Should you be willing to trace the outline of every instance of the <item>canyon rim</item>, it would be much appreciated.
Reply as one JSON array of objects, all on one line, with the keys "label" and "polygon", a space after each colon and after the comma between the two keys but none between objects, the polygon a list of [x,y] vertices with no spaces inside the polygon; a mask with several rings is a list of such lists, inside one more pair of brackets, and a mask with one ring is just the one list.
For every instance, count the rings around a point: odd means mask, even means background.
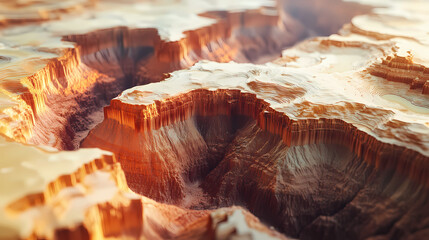
[{"label": "canyon rim", "polygon": [[119,1],[99,0],[31,1],[0,1],[0,239],[378,239],[429,239],[429,2],[421,0],[376,1],[356,0],[185,0]]}]

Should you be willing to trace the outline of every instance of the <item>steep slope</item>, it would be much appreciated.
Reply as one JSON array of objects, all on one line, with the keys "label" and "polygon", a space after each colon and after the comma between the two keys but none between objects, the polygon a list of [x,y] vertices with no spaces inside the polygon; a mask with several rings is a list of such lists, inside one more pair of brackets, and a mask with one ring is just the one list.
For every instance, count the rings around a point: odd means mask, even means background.
[{"label": "steep slope", "polygon": [[[152,3],[134,1],[119,3],[108,1],[68,1],[60,4],[55,1],[8,4],[4,6],[5,29],[1,30],[2,44],[0,65],[3,70],[2,97],[5,107],[1,112],[0,130],[3,134],[20,142],[49,145],[61,149],[76,149],[78,144],[91,128],[101,121],[102,109],[110,100],[122,91],[133,86],[162,80],[172,71],[188,67],[202,59],[224,62],[233,60],[240,62],[263,62],[277,57],[283,48],[290,46],[312,34],[308,29],[316,29],[323,28],[313,23],[301,23],[302,19],[292,17],[289,12],[293,4],[287,1],[263,1],[255,0],[237,3],[223,0],[214,5],[204,1],[189,1],[179,2],[159,1]],[[346,3],[341,5],[348,11],[335,14],[345,15],[349,18],[357,14],[369,11],[369,8],[356,4]],[[332,32],[338,30],[342,23],[336,27],[332,27]],[[9,14],[15,11],[23,11],[18,15]],[[38,25],[32,25],[34,21],[43,21]],[[20,14],[31,16],[29,20]],[[123,15],[120,11],[130,13]],[[328,15],[324,11],[320,15]]]},{"label": "steep slope", "polygon": [[[162,4],[152,6],[160,13],[148,15],[147,4],[142,3],[135,8],[126,5],[101,2],[98,7],[86,11],[81,20],[67,14],[62,20],[50,21],[39,27],[25,26],[10,27],[1,32],[5,47],[2,51],[4,75],[2,90],[11,106],[2,111],[1,125],[2,133],[18,141],[50,145],[60,149],[74,149],[90,127],[101,120],[99,117],[102,106],[122,91],[132,86],[162,80],[166,73],[189,66],[201,59],[209,59],[219,61],[255,61],[261,56],[276,54],[287,45],[291,45],[303,37],[302,27],[291,18],[286,19],[279,16],[272,3],[260,3],[226,4],[222,11],[212,11],[213,7],[204,5],[181,12],[174,13]],[[117,14],[117,8],[127,11],[132,10],[136,18],[130,17],[114,23],[102,22],[112,14]],[[174,25],[168,24],[172,15],[177,18]],[[177,7],[183,10],[187,9],[187,5],[176,3]],[[232,13],[228,13],[229,8],[241,10]],[[82,29],[76,28],[75,25],[88,26]],[[11,123],[19,127],[10,128]],[[153,17],[158,18],[158,22],[153,21]]]},{"label": "steep slope", "polygon": [[[427,34],[428,3],[420,1],[359,1],[381,7],[367,14],[373,8],[348,1],[333,0],[317,1],[259,1],[133,1],[43,1],[4,2],[0,8],[0,133],[12,139],[0,138],[0,239],[95,239],[112,238],[173,239],[284,239],[290,237],[302,239],[426,239],[429,235],[428,187],[429,183],[429,107],[427,70],[429,66]],[[286,47],[282,57],[264,65],[234,63],[229,61],[259,63],[271,61]],[[343,26],[337,34],[300,41],[308,37],[335,33]],[[96,147],[110,152],[92,148],[73,151],[60,151],[79,148]]]},{"label": "steep slope", "polygon": [[73,239],[118,238],[141,238],[154,239],[167,238],[182,239],[221,238],[235,235],[240,236],[254,235],[267,238],[284,239],[281,235],[269,229],[247,211],[236,207],[205,211],[191,210],[159,203],[131,192],[128,187],[121,167],[112,154],[98,149],[83,149],[72,152],[60,152],[23,145],[0,138],[2,157],[0,163],[0,205],[3,210],[0,213],[0,239]]},{"label": "steep slope", "polygon": [[354,35],[310,40],[284,52],[284,57],[264,66],[247,64],[199,62],[189,70],[179,71],[163,82],[135,87],[125,91],[105,108],[105,120],[90,132],[81,146],[97,147],[114,152],[123,167],[127,181],[133,191],[162,201],[200,209],[234,205],[242,205],[262,219],[288,235],[305,239],[313,237],[362,239],[369,237],[412,237],[415,232],[426,232],[426,226],[414,224],[426,221],[428,213],[422,209],[427,209],[428,165],[429,156],[428,97],[401,85],[391,84],[382,79],[372,77],[367,70],[377,58],[396,53],[402,49],[392,48],[393,43],[356,42]]}]

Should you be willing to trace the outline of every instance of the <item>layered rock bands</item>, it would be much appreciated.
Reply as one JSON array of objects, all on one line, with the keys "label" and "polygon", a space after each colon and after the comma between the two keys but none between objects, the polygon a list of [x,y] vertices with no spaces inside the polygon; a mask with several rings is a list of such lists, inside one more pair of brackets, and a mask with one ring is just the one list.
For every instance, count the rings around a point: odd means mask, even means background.
[{"label": "layered rock bands", "polygon": [[[170,72],[190,66],[200,59],[206,59],[223,62],[234,60],[243,62],[256,61],[260,58],[278,55],[279,50],[296,42],[306,36],[301,24],[289,17],[281,17],[275,8],[257,9],[232,13],[221,11],[204,13],[200,16],[214,21],[195,30],[189,30],[177,41],[161,39],[158,28],[136,28],[118,27],[99,30],[90,33],[65,35],[62,40],[77,44],[73,49],[64,48],[60,57],[49,61],[43,68],[36,73],[22,79],[6,79],[2,86],[8,95],[12,95],[16,106],[3,111],[1,123],[2,133],[16,141],[50,145],[60,149],[75,149],[82,138],[92,126],[100,120],[102,106],[122,91],[133,86],[162,80]],[[18,127],[11,128],[10,124],[18,124]],[[24,61],[12,58],[12,61]],[[56,136],[63,136],[55,140]]]},{"label": "layered rock bands", "polygon": [[[151,104],[133,104],[121,102],[121,98],[112,100],[111,105],[105,109],[105,120],[93,130],[81,146],[97,147],[114,152],[123,167],[128,184],[133,191],[160,201],[181,204],[197,209],[236,205],[243,205],[259,217],[288,235],[303,238],[343,238],[358,239],[380,234],[390,238],[396,234],[402,237],[411,235],[412,216],[418,215],[418,221],[425,221],[427,212],[421,215],[420,209],[427,208],[426,202],[428,182],[428,155],[411,149],[380,140],[341,119],[317,119],[293,120],[284,113],[273,109],[268,102],[257,98],[257,94],[225,89],[214,90],[198,89],[173,97],[156,100]],[[135,101],[145,103],[145,91],[132,89],[126,94]],[[285,99],[303,95],[302,89],[284,88]],[[279,92],[283,87],[262,84],[259,89],[248,83],[256,92],[269,90],[271,86]],[[343,219],[356,214],[361,218],[361,223]],[[395,212],[394,216],[381,213],[388,208]],[[376,214],[381,214],[379,222],[370,222]],[[403,212],[402,208],[411,215],[400,216]],[[418,207],[409,204],[418,202]],[[405,188],[395,188],[400,184]],[[372,229],[365,228],[369,223]]]},{"label": "layered rock bands", "polygon": [[205,0],[173,1],[60,1],[43,0],[6,2],[0,7],[0,212],[0,239],[289,239],[426,239],[429,235],[429,149],[428,42],[429,4],[423,1],[361,1],[374,6],[336,0],[315,1]]}]

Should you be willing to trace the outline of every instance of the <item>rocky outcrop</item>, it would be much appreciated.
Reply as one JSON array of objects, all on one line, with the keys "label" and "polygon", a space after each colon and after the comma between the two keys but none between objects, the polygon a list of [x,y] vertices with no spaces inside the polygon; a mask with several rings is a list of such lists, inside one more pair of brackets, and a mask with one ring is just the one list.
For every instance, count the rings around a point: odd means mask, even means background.
[{"label": "rocky outcrop", "polygon": [[[176,41],[162,39],[157,28],[139,28],[135,29],[122,27],[100,30],[80,35],[65,35],[62,40],[76,43],[75,48],[63,50],[60,57],[50,61],[40,71],[21,80],[17,79],[7,80],[2,87],[14,96],[17,106],[5,112],[2,122],[4,134],[18,141],[36,144],[47,144],[60,149],[74,149],[90,127],[102,119],[99,119],[101,108],[112,98],[127,88],[137,85],[160,81],[170,72],[190,66],[200,59],[206,59],[224,62],[234,61],[256,61],[262,57],[277,55],[279,50],[300,40],[302,36],[300,25],[293,20],[283,18],[276,14],[276,9],[257,9],[232,13],[225,11],[201,13],[204,18],[213,19],[213,23],[194,30],[188,30]],[[8,127],[11,122],[20,126],[12,130]],[[54,141],[55,136],[64,136]]]},{"label": "rocky outcrop", "polygon": [[[404,155],[414,159],[415,171],[419,173],[415,177],[422,180],[422,184],[427,184],[427,179],[420,179],[424,176],[427,176],[424,166],[417,163],[424,164],[426,158],[419,153],[387,144],[383,144],[367,134],[359,131],[354,127],[339,119],[313,119],[294,121],[289,118],[285,114],[270,108],[268,103],[261,99],[257,99],[255,94],[242,93],[238,90],[224,90],[210,91],[201,89],[192,91],[190,93],[169,99],[164,99],[149,105],[128,105],[116,99],[112,101],[111,105],[105,108],[105,120],[129,128],[138,134],[142,134],[184,121],[195,116],[245,116],[256,120],[259,127],[264,130],[278,136],[289,146],[319,143],[330,143],[343,144],[354,151],[357,155],[380,167],[386,167],[391,164],[395,165],[395,159],[398,155],[396,151],[404,153]],[[93,146],[100,142],[117,142],[110,137],[104,137],[102,132],[98,138],[95,132],[96,139],[87,138],[83,145]],[[404,167],[409,164],[402,163],[398,167],[398,171],[407,171]],[[106,147],[110,151],[121,153],[120,149]],[[110,125],[105,131],[110,131],[113,129]],[[125,147],[134,149],[125,143]],[[382,153],[386,156],[376,156]],[[131,169],[138,169],[134,165]],[[132,142],[129,138],[125,140]],[[145,154],[138,154],[144,157]],[[98,145],[103,148],[103,144]]]},{"label": "rocky outcrop", "polygon": [[[27,146],[0,138],[2,157],[0,164],[0,193],[0,207],[4,210],[0,212],[0,239],[67,239],[122,238],[144,238],[157,239],[164,238],[189,239],[214,238],[217,227],[238,209],[236,207],[203,211],[185,209],[171,205],[165,205],[135,194],[128,189],[127,181],[120,165],[110,153],[94,149],[83,149],[71,152],[55,152]],[[247,211],[242,209],[245,219],[241,219],[235,224],[249,226],[248,231],[282,239],[281,235],[266,227]],[[211,212],[216,213],[216,217],[211,217]]]},{"label": "rocky outcrop", "polygon": [[[153,85],[132,88],[124,92],[105,109],[105,120],[93,130],[82,143],[82,147],[97,147],[114,152],[123,167],[130,188],[137,193],[165,202],[181,204],[195,208],[209,208],[239,204],[244,206],[257,216],[288,235],[303,238],[313,238],[328,228],[333,228],[326,238],[354,238],[359,239],[380,234],[394,234],[393,222],[410,222],[409,217],[399,218],[406,208],[416,214],[409,204],[426,198],[428,183],[428,139],[424,137],[415,142],[416,132],[410,133],[408,127],[414,124],[400,121],[394,110],[385,110],[387,104],[374,101],[375,106],[369,107],[370,102],[360,103],[367,96],[357,97],[343,105],[335,101],[342,98],[341,93],[329,88],[324,89],[325,80],[310,80],[302,71],[293,71],[277,66],[259,66],[205,62],[196,65],[188,71],[177,72],[170,79]],[[337,96],[330,99],[332,105],[319,106],[316,98],[311,102],[303,101],[316,88],[322,95]],[[366,221],[353,227],[340,217],[353,214],[354,209],[364,207],[361,217]],[[372,229],[361,232],[368,221],[388,208],[396,213],[391,216],[385,216],[378,222],[371,223]],[[405,197],[411,193],[395,187],[400,182],[416,194],[411,197]],[[355,84],[343,85],[346,93],[348,88],[355,89]],[[383,203],[373,208],[374,201],[371,196]],[[394,126],[395,132],[388,133],[385,128]],[[368,129],[365,122],[378,126]],[[411,230],[407,226],[404,233],[407,237]],[[424,213],[418,218],[423,221],[426,217]],[[426,208],[425,203],[421,202],[420,208]],[[404,134],[410,134],[406,137],[395,138]],[[257,79],[269,79],[262,83]],[[195,85],[203,88],[194,90]],[[423,130],[422,124],[416,127]]]},{"label": "rocky outcrop", "polygon": [[81,48],[83,62],[99,71],[117,79],[125,78],[129,86],[140,85],[159,81],[165,78],[165,75],[173,71],[189,67],[199,60],[204,59],[220,62],[228,62],[233,60],[239,62],[254,62],[263,57],[278,55],[278,50],[293,44],[303,37],[303,28],[294,20],[277,15],[277,9],[267,9],[250,10],[242,12],[217,11],[199,14],[203,17],[216,20],[214,24],[197,29],[184,32],[184,37],[177,41],[163,40],[156,29],[140,29],[120,28],[106,29],[81,35],[73,35],[65,36],[64,40],[74,42]]},{"label": "rocky outcrop", "polygon": [[[134,86],[162,80],[172,71],[188,67],[202,59],[206,59],[221,62],[235,61],[240,62],[263,62],[278,56],[280,50],[297,42],[311,35],[306,28],[325,29],[313,22],[302,24],[303,16],[290,16],[295,3],[280,1],[274,5],[269,4],[252,6],[242,3],[244,11],[228,11],[228,3],[225,10],[203,8],[193,13],[202,23],[193,30],[194,20],[178,15],[178,19],[183,19],[183,33],[178,33],[169,26],[151,26],[151,19],[146,19],[144,10],[134,9],[141,17],[142,22],[148,21],[148,27],[133,27],[134,23],[113,25],[93,24],[94,18],[85,18],[81,24],[86,30],[76,30],[67,23],[73,16],[72,11],[86,12],[81,5],[75,8],[68,2],[57,6],[50,2],[52,13],[45,13],[38,21],[46,21],[46,28],[29,30],[25,25],[9,27],[18,29],[11,39],[20,38],[20,31],[36,39],[43,35],[43,44],[48,45],[58,41],[52,48],[42,47],[35,52],[43,61],[39,70],[6,78],[2,86],[12,98],[15,103],[13,107],[3,110],[3,116],[0,124],[3,134],[18,141],[36,144],[45,144],[61,149],[75,149],[88,130],[101,121],[101,111],[108,101],[125,89]],[[96,10],[101,22],[105,21],[104,14],[113,14],[108,11],[117,8],[126,8],[126,4],[113,6],[105,2],[95,3],[82,4],[89,10],[102,6],[104,10]],[[347,18],[370,9],[356,4],[345,4]],[[22,71],[20,67],[27,64],[32,58],[21,59],[13,55],[4,57],[17,64],[17,72]],[[49,20],[64,12],[64,19],[51,23]],[[33,42],[16,43],[22,47],[32,46]],[[27,5],[26,9],[31,12],[38,6]],[[342,24],[333,26],[330,31],[335,32]],[[52,59],[45,55],[53,53],[58,54]],[[21,127],[10,128],[10,124],[16,124]],[[76,46],[70,47],[69,42],[73,42]],[[64,136],[59,139],[54,140],[55,136]],[[323,29],[323,35],[329,33]],[[171,16],[165,13],[166,18]]]},{"label": "rocky outcrop", "polygon": [[409,84],[411,89],[422,89],[422,94],[428,94],[427,90],[429,85],[429,69],[422,65],[413,63],[412,56],[403,57],[395,55],[393,57],[389,56],[381,61],[381,63],[377,63],[370,67],[369,71],[372,75],[384,78],[389,81],[401,82],[404,83]]},{"label": "rocky outcrop", "polygon": [[[7,3],[2,6],[0,64],[0,132],[12,140],[0,139],[0,221],[0,239],[94,239],[117,238],[172,239],[286,239],[290,237],[302,239],[425,239],[428,235],[429,140],[427,59],[427,3],[415,5],[401,1],[382,3],[385,7],[368,14],[372,7],[338,0],[314,1],[209,1],[169,1],[141,2],[132,0],[125,2],[99,1],[66,1],[61,3],[46,1]],[[57,151],[45,146],[26,146],[12,141],[52,146],[58,149],[97,147],[111,152],[94,149],[81,149],[77,151]],[[299,41],[308,37],[336,33],[341,28],[338,34]],[[268,62],[279,55],[281,49],[292,45],[276,60]]]}]

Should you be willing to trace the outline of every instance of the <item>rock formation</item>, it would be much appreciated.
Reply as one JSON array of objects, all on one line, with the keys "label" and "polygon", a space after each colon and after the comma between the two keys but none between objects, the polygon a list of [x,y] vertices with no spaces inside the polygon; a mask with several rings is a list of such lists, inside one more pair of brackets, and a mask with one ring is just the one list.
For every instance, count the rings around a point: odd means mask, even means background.
[{"label": "rock formation", "polygon": [[419,1],[361,2],[372,6],[340,0],[216,1],[126,1],[118,3],[110,1],[46,1],[7,2],[0,9],[0,67],[2,75],[0,103],[0,239],[101,239],[105,238],[184,239],[423,239],[429,238],[429,71],[427,28],[429,21],[429,3]]},{"label": "rock formation", "polygon": [[[175,72],[171,78],[159,83],[135,87],[125,91],[105,109],[105,120],[90,132],[81,146],[96,146],[115,153],[122,166],[129,185],[133,191],[160,201],[179,204],[196,209],[235,205],[243,205],[266,222],[290,236],[303,238],[316,237],[329,227],[332,232],[325,238],[364,238],[387,230],[393,223],[404,221],[406,226],[411,225],[403,210],[416,215],[428,207],[425,202],[428,183],[428,158],[429,132],[426,113],[410,112],[390,103],[397,98],[387,96],[378,89],[371,92],[358,89],[370,79],[365,78],[352,82],[354,75],[367,68],[363,63],[359,69],[349,71],[350,79],[336,73],[317,77],[311,75],[331,69],[329,65],[304,67],[297,69],[271,64],[265,66],[229,63],[199,62],[188,70]],[[331,52],[339,50],[334,46],[327,46],[320,41],[306,42],[306,49],[311,49],[310,45],[326,48],[318,52],[328,59]],[[357,208],[361,209],[362,223],[344,222],[343,217],[351,214]],[[367,222],[387,209],[396,213],[372,223]],[[192,199],[198,191],[204,193],[200,198]],[[371,225],[371,230],[360,232],[367,224]],[[367,62],[365,53],[357,62]],[[423,221],[428,216],[424,214],[416,221]],[[368,50],[371,56],[380,50]],[[410,209],[409,204],[421,203]],[[345,47],[342,52],[354,51]],[[414,191],[415,198],[408,196]]]},{"label": "rock formation", "polygon": [[[278,55],[281,49],[296,42],[306,36],[302,26],[294,20],[284,14],[279,15],[272,2],[265,7],[259,2],[235,5],[224,1],[224,11],[214,11],[214,7],[205,4],[195,8],[187,8],[189,3],[183,4],[177,3],[170,8],[165,8],[164,4],[153,5],[141,4],[134,8],[127,4],[101,3],[81,18],[67,15],[62,19],[55,21],[49,21],[40,26],[21,26],[11,27],[3,32],[5,51],[3,58],[3,63],[6,74],[2,86],[8,96],[14,99],[14,106],[4,113],[0,124],[3,134],[20,142],[49,145],[61,149],[75,149],[82,138],[93,125],[101,120],[102,107],[123,90],[133,86],[162,80],[169,72],[190,66],[200,59],[206,59],[225,62],[233,60],[238,61],[256,61],[260,58]],[[125,19],[116,8],[125,12],[132,11],[132,15]],[[250,9],[228,13],[229,8]],[[11,122],[20,126],[12,129],[8,126]],[[171,12],[176,7],[186,12]],[[151,11],[160,12],[152,16]],[[120,19],[112,22],[111,17]],[[86,26],[83,30],[76,25]],[[169,23],[172,19],[177,21],[173,24]],[[154,16],[159,20],[154,22]]]},{"label": "rock formation", "polygon": [[393,56],[389,56],[381,61],[381,63],[377,63],[370,67],[370,73],[375,76],[381,77],[391,81],[401,82],[409,84],[411,89],[417,89],[422,88],[422,94],[429,94],[429,69],[423,65],[414,63],[411,55],[404,57],[395,55]]}]

